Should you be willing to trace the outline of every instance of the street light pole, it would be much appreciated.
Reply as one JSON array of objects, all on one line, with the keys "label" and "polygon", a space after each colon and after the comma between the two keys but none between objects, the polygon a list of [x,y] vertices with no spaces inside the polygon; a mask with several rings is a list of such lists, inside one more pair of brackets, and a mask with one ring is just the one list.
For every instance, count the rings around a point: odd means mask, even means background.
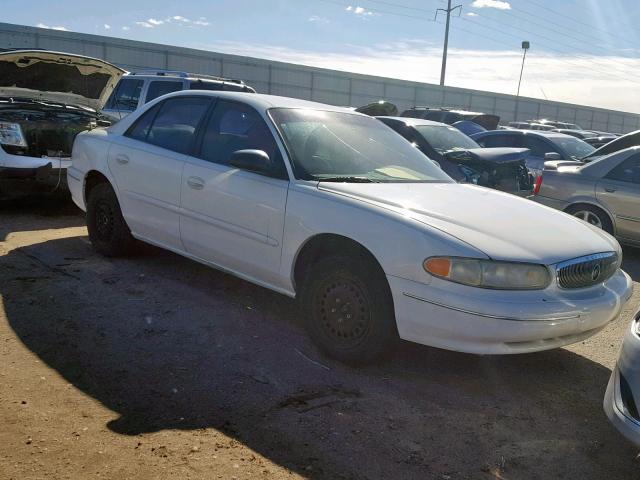
[{"label": "street light pole", "polygon": [[462,7],[460,4],[452,8],[451,5],[451,0],[448,0],[448,4],[447,9],[437,9],[434,20],[438,18],[437,17],[439,12],[444,12],[446,16],[445,36],[444,43],[442,59],[442,63],[440,81],[440,86],[444,86],[445,80],[446,67],[448,47],[448,42],[450,26],[450,22],[451,12],[457,9],[461,9]]},{"label": "street light pole", "polygon": [[516,97],[516,101],[514,117],[514,121],[518,121],[519,105],[519,100],[520,90],[523,73],[526,56],[527,51],[530,47],[530,41],[523,41],[522,44],[523,53],[523,57],[520,75],[518,85]]}]

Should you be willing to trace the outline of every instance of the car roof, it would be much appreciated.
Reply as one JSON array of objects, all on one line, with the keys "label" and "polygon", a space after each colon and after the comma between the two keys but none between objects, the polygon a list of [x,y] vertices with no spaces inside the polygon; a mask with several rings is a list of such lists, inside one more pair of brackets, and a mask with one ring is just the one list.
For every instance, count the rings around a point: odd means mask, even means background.
[{"label": "car roof", "polygon": [[428,120],[409,117],[385,116],[377,116],[374,118],[383,119],[387,119],[400,122],[408,126],[425,126],[446,127],[450,127],[450,125],[444,123]]},{"label": "car roof", "polygon": [[338,107],[326,104],[286,97],[262,94],[256,94],[244,92],[220,91],[190,90],[183,90],[170,93],[159,98],[164,98],[184,96],[209,96],[222,99],[235,100],[247,104],[260,111],[265,111],[272,108],[300,108],[335,112],[346,113],[369,117],[344,107]]},{"label": "car roof", "polygon": [[576,138],[569,135],[558,132],[538,130],[536,130],[510,129],[512,130],[496,130],[484,132],[480,132],[480,133],[476,135],[482,135],[511,134],[529,135],[538,136],[549,138]]}]

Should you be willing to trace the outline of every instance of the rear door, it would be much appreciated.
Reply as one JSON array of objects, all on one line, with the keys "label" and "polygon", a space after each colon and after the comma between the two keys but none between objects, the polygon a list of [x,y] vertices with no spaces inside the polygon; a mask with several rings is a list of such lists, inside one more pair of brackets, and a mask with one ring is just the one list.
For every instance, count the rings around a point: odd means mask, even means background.
[{"label": "rear door", "polygon": [[623,161],[596,184],[596,197],[615,216],[616,234],[621,237],[640,241],[640,154],[635,154]]},{"label": "rear door", "polygon": [[[205,121],[197,153],[187,158],[184,169],[181,188],[181,213],[180,226],[182,241],[187,252],[199,258],[240,274],[255,281],[272,284],[278,283],[286,203],[289,181],[279,148],[266,122],[256,110],[240,102],[218,100],[213,111]],[[228,164],[234,151],[252,149],[265,151],[274,162],[274,169],[268,176],[242,170]]]},{"label": "rear door", "polygon": [[211,103],[210,97],[175,97],[159,103],[144,113],[127,131],[124,136],[116,136],[109,150],[109,168],[115,179],[123,214],[133,233],[165,247],[176,250],[182,250],[179,231],[179,219],[180,187],[186,154],[190,152],[195,142],[195,132]]}]

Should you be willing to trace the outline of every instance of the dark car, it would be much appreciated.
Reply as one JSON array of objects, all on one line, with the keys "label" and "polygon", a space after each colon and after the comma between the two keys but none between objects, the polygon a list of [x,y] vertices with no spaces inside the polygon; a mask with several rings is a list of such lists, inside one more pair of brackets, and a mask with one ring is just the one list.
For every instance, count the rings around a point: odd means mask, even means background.
[{"label": "dark car", "polygon": [[594,147],[577,138],[557,132],[526,130],[496,130],[472,135],[473,139],[482,147],[504,147],[525,148],[529,149],[530,153],[526,160],[527,167],[533,175],[539,175],[542,171],[545,160],[566,160],[573,161],[580,160],[595,151]]},{"label": "dark car", "polygon": [[640,146],[640,130],[639,130],[614,138],[609,142],[593,151],[582,160],[589,162],[593,161],[604,156],[618,151],[624,149],[636,146]]},{"label": "dark car", "polygon": [[488,130],[495,130],[498,126],[500,120],[499,116],[477,112],[454,109],[435,107],[414,107],[403,112],[401,116],[406,117],[424,119],[451,125],[457,122],[466,120],[474,122]]},{"label": "dark car", "polygon": [[403,117],[375,117],[411,142],[429,158],[438,162],[443,170],[450,176],[460,182],[467,182],[514,193],[531,190],[532,182],[524,162],[529,150],[518,148],[482,148],[473,140],[454,127],[442,123],[426,120]]},{"label": "dark car", "polygon": [[582,139],[587,143],[591,145],[597,149],[611,142],[619,137],[616,136],[611,136],[595,136]]}]

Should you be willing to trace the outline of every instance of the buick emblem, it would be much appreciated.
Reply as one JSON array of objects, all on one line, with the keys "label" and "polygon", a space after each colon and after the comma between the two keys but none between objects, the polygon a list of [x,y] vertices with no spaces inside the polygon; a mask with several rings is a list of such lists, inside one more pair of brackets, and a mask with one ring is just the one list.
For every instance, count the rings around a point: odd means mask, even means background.
[{"label": "buick emblem", "polygon": [[593,282],[597,281],[601,273],[601,269],[600,265],[595,265],[592,270],[591,273],[591,278]]}]

